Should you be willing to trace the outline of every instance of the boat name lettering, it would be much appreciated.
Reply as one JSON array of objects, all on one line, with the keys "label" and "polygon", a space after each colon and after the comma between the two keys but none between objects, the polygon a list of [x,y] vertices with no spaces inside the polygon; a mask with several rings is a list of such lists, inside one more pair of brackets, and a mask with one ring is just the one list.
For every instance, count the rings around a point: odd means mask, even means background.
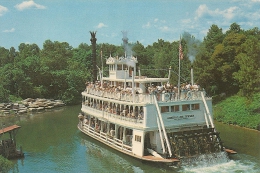
[{"label": "boat name lettering", "polygon": [[171,119],[178,120],[183,119],[194,118],[194,115],[181,115],[179,116],[173,116],[167,117],[167,119]]}]

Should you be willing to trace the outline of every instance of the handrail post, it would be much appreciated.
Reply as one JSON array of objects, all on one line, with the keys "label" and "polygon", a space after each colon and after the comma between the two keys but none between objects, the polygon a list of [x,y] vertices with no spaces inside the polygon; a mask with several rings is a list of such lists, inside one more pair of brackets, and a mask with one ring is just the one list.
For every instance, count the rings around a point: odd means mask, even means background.
[{"label": "handrail post", "polygon": [[202,99],[206,110],[208,116],[211,124],[211,127],[214,128],[214,126],[211,115],[210,114],[209,109],[206,102],[204,95],[204,94],[205,93],[201,92]]},{"label": "handrail post", "polygon": [[168,137],[166,133],[165,127],[163,121],[160,111],[157,100],[156,101],[156,97],[154,94],[154,99],[158,114],[158,115],[162,128],[166,142],[167,146],[170,156],[171,158],[172,154],[171,149],[169,142]]}]

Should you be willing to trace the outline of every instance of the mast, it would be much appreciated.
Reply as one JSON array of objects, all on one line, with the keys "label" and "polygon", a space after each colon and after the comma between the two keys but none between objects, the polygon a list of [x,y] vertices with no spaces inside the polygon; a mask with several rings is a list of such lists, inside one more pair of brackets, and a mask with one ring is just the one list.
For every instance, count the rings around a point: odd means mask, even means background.
[{"label": "mast", "polygon": [[102,50],[102,44],[101,47],[101,54],[100,52],[101,60],[101,66],[102,64],[101,69],[101,80],[100,78],[101,84],[101,88],[103,88],[103,63]]},{"label": "mast", "polygon": [[178,57],[179,61],[179,65],[178,78],[178,99],[180,99],[180,61],[183,57],[182,52],[181,42],[181,38],[180,36],[179,47],[179,59]]}]

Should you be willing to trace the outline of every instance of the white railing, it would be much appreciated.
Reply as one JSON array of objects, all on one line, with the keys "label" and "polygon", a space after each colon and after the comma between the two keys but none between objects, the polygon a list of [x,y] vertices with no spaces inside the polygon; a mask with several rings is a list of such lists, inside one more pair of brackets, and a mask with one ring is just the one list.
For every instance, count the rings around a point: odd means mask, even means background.
[{"label": "white railing", "polygon": [[135,94],[122,92],[118,92],[114,91],[114,92],[109,91],[105,91],[93,88],[87,88],[83,93],[83,95],[89,94],[101,97],[112,99],[129,102],[140,103],[153,103],[154,105],[154,99],[153,95],[156,95],[156,98],[158,102],[173,102],[183,100],[202,100],[201,94],[202,92],[205,97],[206,95],[205,91],[187,90],[182,90],[180,93],[180,97],[178,97],[177,93],[173,92],[167,92],[163,93],[161,92],[157,92],[142,94]]},{"label": "white railing", "polygon": [[116,113],[112,113],[105,111],[100,110],[86,105],[82,104],[82,107],[83,109],[88,111],[88,113],[92,113],[92,114],[96,113],[96,116],[99,117],[103,117],[108,119],[113,118],[120,120],[125,121],[132,123],[133,123],[137,124],[135,123],[141,124],[143,123],[143,119],[141,119],[137,117],[130,117],[114,114]]},{"label": "white railing", "polygon": [[125,145],[123,141],[114,137],[109,135],[106,133],[99,131],[97,131],[93,128],[86,124],[82,125],[81,123],[81,128],[83,132],[90,135],[95,137],[96,138],[117,148],[131,153],[132,151],[132,147],[128,145]]}]

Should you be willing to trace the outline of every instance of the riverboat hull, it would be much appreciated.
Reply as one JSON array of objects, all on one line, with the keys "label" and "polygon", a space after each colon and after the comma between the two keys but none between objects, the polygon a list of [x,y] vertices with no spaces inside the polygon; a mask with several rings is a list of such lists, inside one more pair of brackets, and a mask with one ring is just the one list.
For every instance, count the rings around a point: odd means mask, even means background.
[{"label": "riverboat hull", "polygon": [[181,160],[173,158],[167,159],[150,155],[143,156],[141,157],[134,154],[126,151],[123,145],[121,143],[121,146],[114,140],[110,138],[105,139],[105,138],[100,137],[101,135],[93,130],[84,130],[84,128],[82,128],[82,126],[79,122],[78,126],[77,126],[80,131],[90,137],[108,146],[109,147],[114,149],[129,156],[133,157],[139,160],[146,162],[155,163],[159,163],[171,166],[178,166]]}]

